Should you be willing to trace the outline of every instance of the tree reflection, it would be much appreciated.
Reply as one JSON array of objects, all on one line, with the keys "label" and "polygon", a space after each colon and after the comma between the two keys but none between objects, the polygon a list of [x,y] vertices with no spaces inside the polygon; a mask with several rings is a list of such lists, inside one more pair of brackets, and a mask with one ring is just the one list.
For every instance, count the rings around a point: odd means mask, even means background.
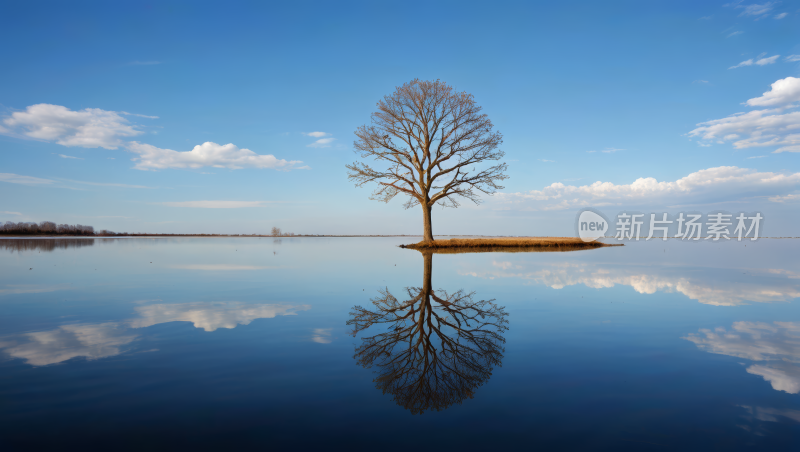
[{"label": "tree reflection", "polygon": [[391,394],[397,404],[417,415],[429,409],[442,410],[473,396],[475,390],[490,378],[493,367],[501,365],[505,340],[502,335],[507,329],[507,313],[492,300],[474,300],[474,294],[459,290],[453,293],[432,289],[432,253],[423,253],[424,263],[423,287],[406,287],[408,300],[400,301],[386,289],[380,290],[380,296],[371,300],[374,306],[372,310],[357,306],[353,308],[347,324],[352,326],[353,336],[375,325],[382,324],[386,331],[370,337],[364,337],[354,356],[364,368],[376,367],[376,387]]},{"label": "tree reflection", "polygon": [[[6,250],[10,252],[42,251],[51,252],[57,249],[77,248],[89,246],[93,246],[96,239],[86,238],[88,239],[78,238],[58,238],[56,239],[0,239],[0,249]],[[112,239],[103,239],[106,240],[114,240]]]}]

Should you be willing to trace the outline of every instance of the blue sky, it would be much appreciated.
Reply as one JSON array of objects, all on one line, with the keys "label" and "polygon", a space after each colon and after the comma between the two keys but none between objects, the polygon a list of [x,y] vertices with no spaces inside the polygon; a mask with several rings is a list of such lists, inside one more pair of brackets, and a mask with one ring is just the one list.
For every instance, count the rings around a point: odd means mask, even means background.
[{"label": "blue sky", "polygon": [[598,207],[611,216],[624,209],[677,212],[683,209],[764,212],[768,235],[798,235],[800,188],[800,2],[493,2],[456,2],[5,2],[0,5],[0,62],[0,220],[81,223],[118,231],[233,233],[264,233],[273,225],[295,233],[419,234],[423,228],[419,208],[405,211],[399,198],[388,204],[368,200],[370,189],[356,189],[347,179],[344,165],[358,159],[352,150],[355,128],[368,122],[378,100],[412,78],[439,79],[473,95],[503,135],[509,179],[501,193],[476,206],[434,211],[434,234],[571,235],[575,214],[581,206]]}]

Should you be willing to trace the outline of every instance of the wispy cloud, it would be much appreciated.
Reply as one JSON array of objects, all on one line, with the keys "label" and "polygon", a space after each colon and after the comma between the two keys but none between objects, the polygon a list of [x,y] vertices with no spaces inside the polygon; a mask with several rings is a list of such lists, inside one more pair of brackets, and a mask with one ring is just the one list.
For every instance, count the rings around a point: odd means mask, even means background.
[{"label": "wispy cloud", "polygon": [[78,157],[61,154],[58,154],[59,157],[66,159],[73,159],[84,160],[84,158],[80,158]]},{"label": "wispy cloud", "polygon": [[[608,148],[608,147],[598,151],[600,152],[610,154],[610,153],[614,153],[619,151],[623,151],[626,149],[616,148]],[[596,150],[592,150],[588,151],[585,152],[589,153],[594,153],[599,152]]]},{"label": "wispy cloud", "polygon": [[53,180],[9,173],[0,173],[0,182],[5,182],[33,186],[51,186],[55,188],[70,188],[69,184],[75,184],[95,186],[108,187],[133,188],[140,189],[154,189],[155,187],[117,183],[107,183],[75,180],[60,178]]},{"label": "wispy cloud", "polygon": [[755,156],[747,157],[747,159],[755,159],[767,157],[763,155],[758,155],[760,156]]},{"label": "wispy cloud", "polygon": [[0,214],[16,215],[21,216],[22,216],[22,213],[18,212],[8,211],[2,211]]},{"label": "wispy cloud", "polygon": [[787,17],[788,13],[784,12],[785,13],[781,13],[774,16],[774,19],[779,20],[784,18]]},{"label": "wispy cloud", "polygon": [[757,18],[766,14],[772,11],[777,2],[767,2],[762,4],[756,4],[744,5],[740,3],[734,4],[729,4],[724,6],[733,6],[738,9],[743,9],[739,16],[749,16]]},{"label": "wispy cloud", "polygon": [[265,168],[281,170],[299,169],[300,161],[287,161],[268,154],[264,155],[258,154],[248,149],[241,149],[231,143],[224,145],[208,142],[196,146],[190,151],[181,152],[168,149],[163,149],[147,144],[136,142],[130,142],[127,146],[128,150],[137,154],[135,169],[144,170],[153,170],[173,168],[191,168],[195,169],[207,166],[232,169],[253,168]]},{"label": "wispy cloud", "polygon": [[746,66],[751,66],[754,64],[754,60],[753,59],[750,59],[743,61],[738,64],[734,66],[729,67],[728,69],[733,69]]},{"label": "wispy cloud", "polygon": [[768,201],[782,203],[789,202],[793,202],[800,201],[800,194],[789,194],[787,195],[770,197]]},{"label": "wispy cloud", "polygon": [[742,31],[735,31],[727,35],[727,39],[728,38],[739,35],[745,33]]},{"label": "wispy cloud", "polygon": [[785,57],[784,61],[789,62],[796,62],[800,61],[800,55],[790,55],[786,57]]},{"label": "wispy cloud", "polygon": [[3,182],[19,184],[33,186],[37,186],[53,184],[56,181],[45,179],[29,176],[19,175],[11,173],[0,173],[0,181]]},{"label": "wispy cloud", "polygon": [[63,106],[48,104],[38,104],[27,107],[25,111],[12,113],[10,117],[5,118],[3,122],[7,127],[5,134],[19,135],[34,139],[46,141],[53,141],[63,146],[74,147],[116,149],[123,144],[122,138],[132,137],[143,133],[116,112],[93,108],[88,108],[78,111],[73,111]]},{"label": "wispy cloud", "polygon": [[[689,137],[699,137],[701,144],[732,142],[735,148],[742,149],[756,147],[779,146],[773,153],[792,152],[800,152],[800,112],[792,104],[800,100],[800,78],[788,77],[777,81],[771,85],[772,89],[761,96],[747,101],[745,105],[760,107],[778,107],[772,109],[756,110],[732,114],[725,118],[699,123],[698,127],[688,133]],[[787,112],[787,108],[796,110]]]},{"label": "wispy cloud", "polygon": [[553,160],[542,159],[538,159],[539,161],[544,162],[550,162],[555,163],[555,161]]},{"label": "wispy cloud", "polygon": [[[196,146],[190,151],[181,152],[157,147],[135,141],[124,141],[123,139],[144,133],[122,116],[125,115],[154,119],[158,117],[124,112],[118,112],[92,108],[77,111],[73,111],[63,106],[47,104],[30,105],[24,112],[16,112],[2,121],[7,127],[0,128],[0,133],[13,136],[24,137],[53,142],[67,147],[76,146],[90,148],[116,149],[121,147],[136,154],[134,169],[153,170],[172,168],[200,168],[206,166],[231,169],[252,168],[268,168],[280,170],[301,169],[309,169],[300,161],[289,161],[267,154],[258,154],[248,149],[241,149],[232,144],[221,145],[213,142],[207,142]],[[320,146],[333,141],[332,137],[319,140]]]},{"label": "wispy cloud", "polygon": [[141,66],[156,65],[161,64],[161,62],[159,61],[149,60],[151,61],[134,61],[127,64],[130,65],[137,66]]},{"label": "wispy cloud", "polygon": [[159,119],[159,117],[158,116],[154,116],[139,114],[126,112],[124,111],[119,112],[124,115],[132,116],[150,119]]},{"label": "wispy cloud", "polygon": [[61,179],[62,181],[79,184],[86,185],[94,186],[115,187],[126,188],[149,189],[155,189],[156,187],[145,186],[139,185],[133,185],[117,183],[104,183],[96,182],[80,181],[68,179]]},{"label": "wispy cloud", "polygon": [[319,148],[323,148],[330,147],[333,141],[335,141],[335,138],[322,138],[306,146],[308,147]]},{"label": "wispy cloud", "polygon": [[206,208],[223,208],[227,209],[232,208],[240,208],[261,207],[268,203],[267,201],[216,201],[205,200],[201,201],[168,202],[159,203],[166,206],[175,207]]},{"label": "wispy cloud", "polygon": [[775,55],[770,57],[758,59],[755,63],[757,65],[762,66],[766,65],[773,64],[777,61],[780,56],[781,55]]},{"label": "wispy cloud", "polygon": [[696,80],[692,82],[698,84],[709,84],[710,82],[706,80]]},{"label": "wispy cloud", "polygon": [[331,134],[324,132],[318,131],[314,131],[316,132],[304,133],[303,132],[304,135],[316,138],[320,138],[328,136],[332,135]]},{"label": "wispy cloud", "polygon": [[599,207],[615,205],[643,203],[656,204],[673,203],[686,201],[699,202],[717,202],[742,199],[746,197],[783,195],[795,191],[800,185],[800,173],[788,174],[765,172],[731,166],[724,166],[697,171],[673,182],[659,181],[652,177],[637,178],[633,183],[619,185],[609,182],[598,181],[590,185],[576,186],[554,183],[540,190],[514,193],[499,193],[494,196],[500,202],[518,204],[536,210],[558,210],[589,206]]}]

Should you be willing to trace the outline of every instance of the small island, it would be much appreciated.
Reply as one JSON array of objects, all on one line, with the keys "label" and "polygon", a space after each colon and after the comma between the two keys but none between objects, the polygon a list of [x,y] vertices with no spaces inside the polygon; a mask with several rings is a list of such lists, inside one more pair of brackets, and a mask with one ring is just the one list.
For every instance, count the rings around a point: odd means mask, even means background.
[{"label": "small island", "polygon": [[609,244],[597,241],[585,242],[579,238],[571,237],[498,237],[494,238],[456,238],[445,240],[424,241],[407,245],[401,245],[402,248],[408,248],[423,251],[431,251],[440,253],[488,251],[501,251],[505,252],[522,251],[571,251],[585,249],[592,249],[613,246],[624,246],[620,244]]}]

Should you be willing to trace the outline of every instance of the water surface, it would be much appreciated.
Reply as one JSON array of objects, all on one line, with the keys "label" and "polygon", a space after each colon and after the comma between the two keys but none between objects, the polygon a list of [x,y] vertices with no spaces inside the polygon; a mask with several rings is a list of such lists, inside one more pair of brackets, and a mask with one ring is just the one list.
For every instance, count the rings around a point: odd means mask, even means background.
[{"label": "water surface", "polygon": [[426,254],[397,248],[403,238],[242,238],[0,239],[0,450],[94,446],[120,449],[221,448],[479,449],[672,450],[796,450],[800,445],[800,282],[799,241],[762,239],[756,242],[641,242],[619,247],[561,253]]}]

